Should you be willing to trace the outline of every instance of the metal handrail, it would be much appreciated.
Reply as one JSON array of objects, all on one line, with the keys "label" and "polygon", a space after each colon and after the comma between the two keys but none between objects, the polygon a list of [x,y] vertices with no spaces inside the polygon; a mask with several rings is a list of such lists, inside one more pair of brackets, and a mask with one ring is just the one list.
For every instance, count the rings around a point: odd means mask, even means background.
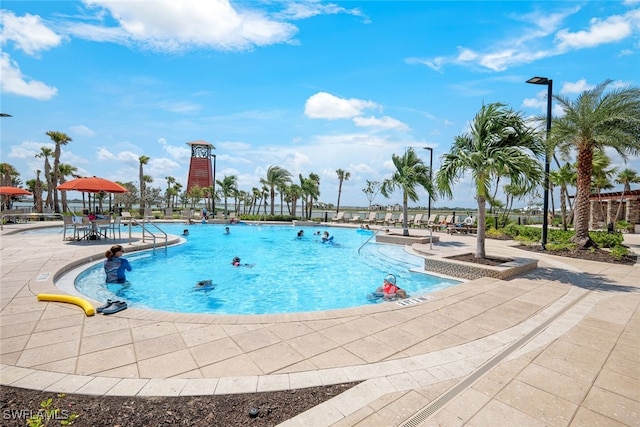
[{"label": "metal handrail", "polygon": [[145,234],[148,233],[153,239],[153,248],[155,251],[156,245],[156,240],[157,236],[153,231],[149,230],[145,226],[145,224],[151,225],[161,233],[164,237],[164,242],[165,240],[164,246],[166,252],[168,245],[168,235],[154,223],[147,219],[143,219],[143,220],[140,224],[143,230],[142,235],[142,242],[145,243]]},{"label": "metal handrail", "polygon": [[3,226],[5,221],[5,217],[23,217],[48,216],[46,217],[56,216],[60,217],[61,220],[62,218],[62,214],[60,213],[4,213],[0,218],[0,230],[4,230]]},{"label": "metal handrail", "polygon": [[383,229],[378,229],[359,247],[358,251],[357,252],[359,256],[360,254],[360,252],[363,247],[373,238]]}]

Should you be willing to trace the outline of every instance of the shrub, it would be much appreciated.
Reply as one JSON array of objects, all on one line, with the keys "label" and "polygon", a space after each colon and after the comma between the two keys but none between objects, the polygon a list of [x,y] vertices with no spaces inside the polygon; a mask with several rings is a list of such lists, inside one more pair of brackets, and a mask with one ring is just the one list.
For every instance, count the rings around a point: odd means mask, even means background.
[{"label": "shrub", "polygon": [[611,250],[611,255],[616,259],[622,259],[624,256],[629,255],[630,252],[628,248],[624,246],[620,245],[615,245]]}]

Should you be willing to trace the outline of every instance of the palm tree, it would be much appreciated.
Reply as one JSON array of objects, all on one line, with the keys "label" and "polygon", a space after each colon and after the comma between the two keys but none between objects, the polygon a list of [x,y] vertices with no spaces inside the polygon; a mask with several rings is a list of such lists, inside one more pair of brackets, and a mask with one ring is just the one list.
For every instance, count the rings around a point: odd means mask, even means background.
[{"label": "palm tree", "polygon": [[36,212],[40,213],[44,212],[43,200],[42,195],[43,190],[42,187],[42,182],[40,178],[40,175],[42,171],[38,169],[36,172],[36,176],[33,194],[34,194],[34,203],[36,208]]},{"label": "palm tree", "polygon": [[217,183],[224,198],[224,218],[227,219],[228,215],[227,203],[228,197],[233,197],[237,188],[237,178],[234,174],[229,176],[224,176],[223,180],[216,180],[216,184]]},{"label": "palm tree", "polygon": [[267,171],[266,178],[260,179],[260,183],[268,187],[269,191],[270,199],[270,211],[271,215],[275,214],[274,207],[275,209],[275,191],[276,187],[282,187],[287,183],[291,181],[291,175],[289,171],[279,166],[270,166]]},{"label": "palm tree", "polygon": [[623,191],[622,191],[614,220],[617,221],[620,216],[621,209],[625,193],[631,192],[631,183],[640,184],[640,177],[635,170],[627,168],[619,172],[615,180],[617,184],[623,184]]},{"label": "palm tree", "polygon": [[340,212],[339,211],[341,194],[342,190],[343,181],[347,181],[351,178],[351,174],[350,172],[346,172],[341,169],[335,170],[339,180],[338,198],[337,201],[336,213]]},{"label": "palm tree", "polygon": [[167,183],[167,189],[165,194],[166,200],[166,208],[169,208],[171,200],[170,195],[171,186],[176,182],[175,178],[171,176],[166,176],[165,179]]},{"label": "palm tree", "polygon": [[471,124],[470,131],[456,137],[450,153],[446,154],[442,157],[441,167],[436,174],[436,184],[440,193],[451,198],[453,185],[462,177],[465,171],[470,171],[473,179],[478,207],[478,231],[475,258],[485,258],[486,199],[490,192],[489,185],[498,174],[506,174],[514,186],[528,190],[533,189],[542,179],[543,174],[540,162],[530,155],[541,156],[544,152],[544,147],[539,138],[535,137],[534,131],[525,125],[521,114],[509,109],[502,103],[493,103],[488,105],[483,105]]},{"label": "palm tree", "polygon": [[612,148],[626,161],[628,155],[637,156],[640,152],[640,88],[634,87],[618,88],[605,94],[605,90],[612,80],[606,80],[594,88],[582,92],[574,102],[561,95],[553,96],[564,111],[564,116],[553,119],[551,137],[560,149],[567,153],[574,150],[577,154],[575,212],[575,234],[571,240],[581,249],[596,245],[589,236],[590,204],[589,200],[593,167],[593,156],[596,149],[602,151],[607,147]]},{"label": "palm tree", "polygon": [[53,199],[54,209],[56,213],[60,213],[60,207],[58,201],[58,192],[57,188],[59,181],[59,168],[61,152],[61,146],[66,144],[72,141],[72,138],[62,132],[56,131],[48,131],[45,135],[49,136],[55,145],[54,155],[53,174]]},{"label": "palm tree", "polygon": [[144,165],[148,164],[150,157],[143,155],[139,156],[139,175],[140,197],[140,207],[141,213],[146,205],[145,200],[146,196],[145,191],[145,177],[143,169]]},{"label": "palm tree", "polygon": [[[76,177],[76,173],[78,169],[77,167],[67,164],[60,163],[59,166],[59,170],[60,184],[66,183],[66,177],[69,176]],[[67,196],[66,191],[63,191],[61,195],[62,207],[63,212],[69,211],[67,200]]]},{"label": "palm tree", "polygon": [[[12,165],[8,163],[0,163],[0,186],[18,186],[19,182],[20,181],[16,178],[20,175],[16,168]],[[12,196],[7,195],[3,197],[3,205],[2,210],[6,205],[7,209],[11,209],[11,204]]]},{"label": "palm tree", "polygon": [[42,145],[40,153],[35,155],[36,158],[45,158],[44,167],[44,176],[46,180],[47,184],[47,197],[44,206],[51,208],[53,208],[53,189],[54,191],[53,177],[51,174],[51,166],[49,161],[49,157],[52,157],[54,154],[53,150]]},{"label": "palm tree", "polygon": [[555,171],[550,172],[550,182],[560,187],[560,207],[562,218],[563,231],[566,231],[568,227],[567,203],[571,204],[567,188],[569,185],[575,185],[575,172],[569,163],[566,163]]},{"label": "palm tree", "polygon": [[319,186],[320,176],[314,173],[310,173],[309,177],[305,178],[299,173],[300,185],[304,199],[303,203],[304,219],[310,219],[312,215],[313,204],[314,200],[317,200],[320,194]]},{"label": "palm tree", "polygon": [[431,175],[429,169],[418,156],[413,148],[408,148],[405,152],[403,156],[392,154],[392,160],[396,169],[390,178],[383,181],[380,191],[383,196],[388,198],[393,191],[397,188],[402,189],[403,211],[403,236],[409,236],[408,223],[407,217],[408,213],[408,199],[416,203],[419,199],[416,189],[417,185],[423,187],[430,195],[433,193],[430,178]]},{"label": "palm tree", "polygon": [[605,153],[598,149],[595,149],[593,155],[593,166],[590,193],[598,195],[598,205],[600,212],[600,216],[603,221],[607,220],[607,215],[605,211],[605,207],[606,203],[602,203],[601,194],[603,190],[610,190],[615,188],[611,179],[617,172],[617,168],[611,166],[611,160]]}]

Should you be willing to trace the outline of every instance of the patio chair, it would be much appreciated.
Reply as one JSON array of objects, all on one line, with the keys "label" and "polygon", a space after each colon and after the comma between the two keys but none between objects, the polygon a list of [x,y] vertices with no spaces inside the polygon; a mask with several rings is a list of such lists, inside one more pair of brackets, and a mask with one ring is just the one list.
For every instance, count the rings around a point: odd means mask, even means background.
[{"label": "patio chair", "polygon": [[93,230],[93,225],[88,217],[79,217],[76,216],[72,217],[74,222],[74,240],[81,240],[89,237],[89,235]]},{"label": "patio chair", "polygon": [[377,212],[370,212],[368,217],[363,219],[363,221],[361,222],[369,224],[371,223],[375,223],[377,215]]},{"label": "patio chair", "polygon": [[114,220],[110,222],[110,226],[108,231],[112,234],[114,240],[116,239],[115,236],[117,230],[118,235],[118,239],[121,239],[121,230],[122,216],[116,216]]},{"label": "patio chair", "polygon": [[383,224],[391,225],[389,224],[393,222],[393,212],[387,212],[384,218],[380,220],[376,220],[376,223],[379,224]]},{"label": "patio chair", "polygon": [[333,217],[331,219],[332,222],[342,222],[344,217],[345,213],[344,211],[340,211]]},{"label": "patio chair", "polygon": [[[404,224],[402,223],[404,216],[404,214],[400,213],[394,222],[396,226],[402,227]],[[407,227],[411,227],[411,224],[413,224],[413,215],[407,215]]]},{"label": "patio chair", "polygon": [[66,234],[67,230],[73,230],[73,236],[75,240],[75,224],[72,216],[65,216],[67,215],[63,216],[63,240],[66,240]]},{"label": "patio chair", "polygon": [[414,228],[421,228],[424,223],[422,220],[423,214],[421,213],[419,213],[415,215],[413,220],[412,223],[411,223]]},{"label": "patio chair", "polygon": [[106,239],[108,238],[108,234],[112,227],[112,224],[111,219],[103,219],[99,220],[95,220],[97,221],[93,222],[97,232],[99,237],[105,236],[103,237]]},{"label": "patio chair", "polygon": [[362,222],[359,215],[355,215],[348,219],[349,224],[350,223],[360,223]]}]

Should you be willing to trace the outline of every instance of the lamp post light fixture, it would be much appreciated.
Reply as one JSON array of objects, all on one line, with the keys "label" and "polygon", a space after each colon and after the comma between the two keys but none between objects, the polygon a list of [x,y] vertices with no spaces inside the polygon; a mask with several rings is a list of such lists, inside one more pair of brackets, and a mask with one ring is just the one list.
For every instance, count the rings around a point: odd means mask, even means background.
[{"label": "lamp post light fixture", "polygon": [[[433,152],[433,148],[431,147],[422,147],[426,150],[429,150],[430,154],[429,173],[429,178],[431,185],[432,183],[432,178]],[[431,216],[431,202],[432,196],[431,198],[431,194],[429,191],[428,208],[428,218],[432,217]]]},{"label": "lamp post light fixture", "polygon": [[213,172],[212,193],[213,191],[212,198],[212,214],[215,218],[216,213],[215,209],[216,197],[216,189],[215,191],[216,183],[216,155],[212,153],[213,161]]},{"label": "lamp post light fixture", "polygon": [[543,213],[542,244],[542,249],[546,250],[548,231],[548,218],[549,196],[549,182],[550,164],[548,143],[551,129],[551,122],[552,108],[553,80],[545,77],[533,77],[526,81],[525,83],[541,85],[546,85],[548,89],[547,96],[546,134],[545,153],[544,180]]}]

